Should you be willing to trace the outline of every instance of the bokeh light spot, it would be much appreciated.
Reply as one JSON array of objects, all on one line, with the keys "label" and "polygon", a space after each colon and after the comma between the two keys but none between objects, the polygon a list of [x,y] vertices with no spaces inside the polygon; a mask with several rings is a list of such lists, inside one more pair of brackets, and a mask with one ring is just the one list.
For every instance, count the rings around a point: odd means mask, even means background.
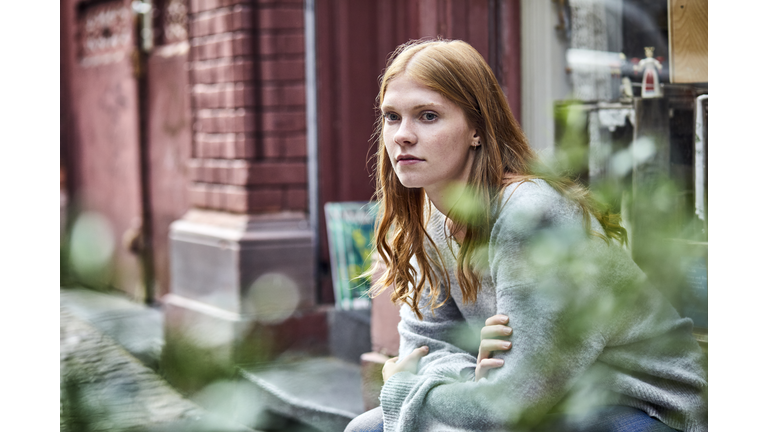
[{"label": "bokeh light spot", "polygon": [[71,232],[70,249],[70,257],[73,270],[81,277],[91,277],[108,267],[115,249],[115,241],[109,221],[99,213],[93,212],[84,212],[75,221]]},{"label": "bokeh light spot", "polygon": [[250,313],[252,313],[257,321],[267,324],[274,324],[279,323],[291,316],[298,306],[300,298],[298,286],[291,278],[281,273],[265,273],[256,280],[250,287],[247,294],[247,306]]}]

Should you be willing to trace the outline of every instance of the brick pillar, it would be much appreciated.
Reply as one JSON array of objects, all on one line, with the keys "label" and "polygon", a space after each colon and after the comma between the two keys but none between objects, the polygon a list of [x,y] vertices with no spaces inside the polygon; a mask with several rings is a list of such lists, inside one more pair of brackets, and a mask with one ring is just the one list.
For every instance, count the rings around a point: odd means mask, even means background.
[{"label": "brick pillar", "polygon": [[[267,334],[284,334],[288,330],[253,331],[257,328],[287,326],[287,321],[263,320],[259,315],[274,312],[275,306],[288,308],[292,322],[303,316],[316,321],[311,331],[283,341],[259,341],[261,346],[325,341],[325,321],[315,313],[315,297],[313,235],[308,222],[303,1],[228,0],[190,0],[189,19],[191,45],[189,63],[194,123],[193,155],[189,162],[190,177],[189,196],[193,209],[171,226],[171,293],[165,298],[167,331],[179,340],[202,330],[224,335],[222,342],[213,348],[223,363],[242,360],[242,345],[252,344],[245,338]],[[252,294],[251,286],[268,272],[283,277],[270,293]],[[207,322],[206,327],[190,330],[193,322]]]},{"label": "brick pillar", "polygon": [[191,43],[191,76],[195,123],[194,152],[189,166],[193,182],[189,188],[193,206],[237,213],[254,213],[307,210],[303,16],[302,1],[258,2],[243,0],[192,0],[190,17]]}]

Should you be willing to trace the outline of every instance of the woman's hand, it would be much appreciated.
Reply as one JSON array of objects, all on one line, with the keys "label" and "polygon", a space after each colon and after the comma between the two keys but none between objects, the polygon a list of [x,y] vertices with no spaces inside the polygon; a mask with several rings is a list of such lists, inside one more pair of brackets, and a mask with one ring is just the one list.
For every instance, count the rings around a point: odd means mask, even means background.
[{"label": "woman's hand", "polygon": [[406,371],[416,374],[419,360],[429,352],[429,347],[425,345],[412,351],[411,353],[404,357],[401,362],[397,363],[399,357],[394,357],[386,361],[383,367],[382,372],[384,383],[392,376],[400,372]]},{"label": "woman's hand", "polygon": [[501,367],[504,363],[502,359],[495,359],[491,357],[493,351],[509,350],[512,342],[498,338],[508,338],[512,333],[512,329],[506,325],[510,319],[504,315],[498,314],[486,319],[485,326],[481,331],[481,341],[477,360],[477,364],[475,374],[475,382],[487,376],[489,370]]}]

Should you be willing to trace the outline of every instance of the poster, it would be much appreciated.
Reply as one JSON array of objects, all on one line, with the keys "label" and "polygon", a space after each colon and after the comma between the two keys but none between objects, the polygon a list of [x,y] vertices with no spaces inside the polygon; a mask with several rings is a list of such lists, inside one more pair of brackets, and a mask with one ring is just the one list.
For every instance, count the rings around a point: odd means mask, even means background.
[{"label": "poster", "polygon": [[370,278],[360,276],[371,267],[372,239],[374,233],[375,217],[378,207],[376,202],[345,202],[333,203],[329,202],[324,205],[330,254],[335,301],[336,307],[344,310],[370,308],[370,299],[367,294],[371,284]]}]

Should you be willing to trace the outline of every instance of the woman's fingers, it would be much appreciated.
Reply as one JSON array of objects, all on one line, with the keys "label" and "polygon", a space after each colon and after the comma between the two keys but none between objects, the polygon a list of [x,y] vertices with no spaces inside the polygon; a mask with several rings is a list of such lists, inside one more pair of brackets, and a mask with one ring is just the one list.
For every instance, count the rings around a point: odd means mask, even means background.
[{"label": "woman's fingers", "polygon": [[395,364],[397,372],[406,371],[410,372],[415,374],[418,369],[418,361],[427,354],[429,350],[428,346],[422,346],[422,347],[414,349],[411,353],[403,357],[401,361],[400,361]]},{"label": "woman's fingers", "polygon": [[513,329],[504,324],[509,322],[509,319],[506,315],[498,314],[491,317],[486,320],[486,326],[481,329],[481,342],[478,355],[478,361],[483,359],[490,358],[493,351],[509,350],[511,347],[511,342],[499,338],[507,338],[512,334]]},{"label": "woman's fingers", "polygon": [[478,356],[478,363],[484,359],[489,359],[492,352],[497,351],[507,350],[511,349],[511,342],[503,340],[493,339],[483,339],[480,344]]},{"label": "woman's fingers", "polygon": [[407,371],[415,374],[418,369],[418,361],[429,352],[429,346],[423,346],[414,350],[409,354],[403,357],[402,361],[399,361],[399,357],[394,357],[386,361],[382,370],[382,375],[385,382],[392,376],[400,372]]},{"label": "woman's fingers", "polygon": [[417,369],[418,361],[427,354],[429,350],[428,346],[423,346],[413,350],[410,354],[406,355],[400,363],[401,367],[400,371],[405,370],[409,371],[412,373],[416,373]]},{"label": "woman's fingers", "polygon": [[407,355],[404,359],[419,359],[424,356],[429,352],[429,348],[427,345],[414,349],[411,353]]},{"label": "woman's fingers", "polygon": [[491,358],[493,351],[505,351],[511,349],[511,342],[503,339],[509,337],[512,333],[512,329],[508,326],[509,320],[508,316],[501,314],[497,314],[487,319],[484,326],[481,330],[481,341],[478,353],[476,370],[475,375],[475,382],[487,376],[489,370],[501,367],[504,363],[502,359]]},{"label": "woman's fingers", "polygon": [[399,371],[397,362],[399,358],[397,356],[387,360],[383,366],[382,371],[382,375],[384,383],[393,375]]},{"label": "woman's fingers", "polygon": [[507,324],[509,322],[509,318],[505,315],[501,314],[497,314],[487,319],[485,323],[486,326],[501,325]]},{"label": "woman's fingers", "polygon": [[478,381],[483,378],[487,376],[489,370],[503,366],[504,362],[500,359],[487,358],[479,361],[476,367],[475,377],[475,381]]},{"label": "woman's fingers", "polygon": [[488,339],[511,336],[512,332],[512,328],[504,325],[497,324],[483,327],[481,331],[481,339]]},{"label": "woman's fingers", "polygon": [[396,356],[386,360],[385,364],[386,363],[395,363],[399,360],[399,356]]}]

